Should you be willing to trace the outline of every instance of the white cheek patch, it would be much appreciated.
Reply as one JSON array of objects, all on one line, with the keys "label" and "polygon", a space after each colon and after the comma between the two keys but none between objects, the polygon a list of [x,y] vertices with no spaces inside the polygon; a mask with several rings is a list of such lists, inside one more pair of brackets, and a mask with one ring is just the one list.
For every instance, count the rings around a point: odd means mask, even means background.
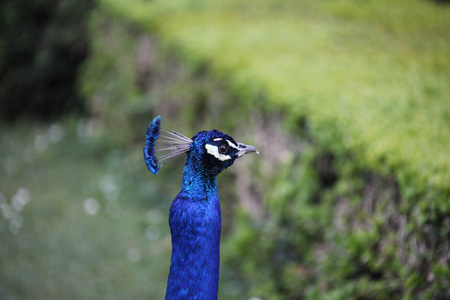
[{"label": "white cheek patch", "polygon": [[232,158],[228,155],[224,155],[219,153],[218,151],[218,147],[213,145],[207,144],[206,143],[205,147],[207,151],[207,153],[212,155],[216,158],[222,161],[225,161],[230,159]]}]

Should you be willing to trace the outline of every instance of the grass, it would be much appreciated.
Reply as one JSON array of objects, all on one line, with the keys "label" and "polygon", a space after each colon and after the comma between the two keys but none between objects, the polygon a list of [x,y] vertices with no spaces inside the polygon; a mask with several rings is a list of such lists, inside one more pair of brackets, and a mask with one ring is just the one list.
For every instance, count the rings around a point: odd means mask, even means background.
[{"label": "grass", "polygon": [[15,127],[3,126],[0,132],[1,161],[2,171],[6,176],[0,176],[0,234],[1,238],[0,249],[0,299],[126,299],[163,298],[170,255],[170,240],[164,214],[171,202],[152,183],[142,162],[139,148],[113,149],[90,136],[86,136],[82,121],[68,120],[54,126],[23,123]]},{"label": "grass", "polygon": [[268,100],[261,105],[284,110],[289,119],[298,120],[306,116],[316,138],[322,140],[333,148],[356,153],[360,164],[383,173],[395,172],[405,194],[412,195],[432,189],[449,191],[450,161],[448,157],[450,129],[449,83],[450,47],[450,8],[427,1],[404,0],[393,3],[386,1],[320,1],[313,3],[306,1],[213,1],[146,1],[136,0],[125,3],[114,0],[102,0],[103,6],[116,14],[157,33],[167,44],[179,46],[187,59],[195,63],[208,62],[217,76],[230,82],[244,100],[253,104],[254,95],[264,90]]}]

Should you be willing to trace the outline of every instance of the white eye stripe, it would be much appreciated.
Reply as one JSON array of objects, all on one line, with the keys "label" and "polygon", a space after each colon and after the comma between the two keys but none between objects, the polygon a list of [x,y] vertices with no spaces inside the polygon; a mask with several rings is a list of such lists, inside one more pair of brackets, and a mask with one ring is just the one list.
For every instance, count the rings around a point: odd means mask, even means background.
[{"label": "white eye stripe", "polygon": [[237,149],[239,149],[237,146],[230,141],[228,140],[226,140],[228,143],[230,147]]},{"label": "white eye stripe", "polygon": [[[226,140],[230,147],[237,149],[239,149],[235,144],[228,140]],[[224,139],[221,138],[217,138],[213,139],[213,141],[220,141]]]},{"label": "white eye stripe", "polygon": [[225,161],[230,159],[232,158],[228,155],[224,155],[219,153],[218,151],[218,147],[213,145],[207,144],[206,143],[205,147],[207,151],[207,153],[212,155],[218,159],[222,161]]}]

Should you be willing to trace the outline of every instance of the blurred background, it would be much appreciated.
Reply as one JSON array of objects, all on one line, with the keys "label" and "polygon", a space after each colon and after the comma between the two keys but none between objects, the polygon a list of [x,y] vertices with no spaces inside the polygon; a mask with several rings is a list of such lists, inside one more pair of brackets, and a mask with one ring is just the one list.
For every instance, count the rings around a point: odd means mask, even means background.
[{"label": "blurred background", "polygon": [[162,115],[164,124],[190,137],[200,130],[216,128],[258,148],[261,154],[244,158],[218,177],[223,219],[219,299],[449,299],[450,173],[450,7],[447,1],[408,0],[390,1],[322,0],[318,1],[152,0],[42,0],[38,1],[8,0],[0,3],[0,299],[163,299],[169,270],[171,245],[168,221],[169,205],[181,186],[183,157],[166,165],[156,177],[148,172],[141,154],[147,125],[155,116]]}]

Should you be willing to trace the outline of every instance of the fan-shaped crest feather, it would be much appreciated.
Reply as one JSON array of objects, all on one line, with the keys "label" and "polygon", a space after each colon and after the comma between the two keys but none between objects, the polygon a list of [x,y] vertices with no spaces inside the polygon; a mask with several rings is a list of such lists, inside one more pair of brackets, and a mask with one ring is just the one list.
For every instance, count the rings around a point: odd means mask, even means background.
[{"label": "fan-shaped crest feather", "polygon": [[[191,139],[175,131],[162,129],[162,120],[161,116],[157,116],[149,125],[146,135],[146,145],[143,149],[145,161],[149,171],[154,174],[157,174],[159,170],[165,163],[167,161],[181,154],[186,152],[190,149]],[[158,166],[158,162],[163,163]]]}]

